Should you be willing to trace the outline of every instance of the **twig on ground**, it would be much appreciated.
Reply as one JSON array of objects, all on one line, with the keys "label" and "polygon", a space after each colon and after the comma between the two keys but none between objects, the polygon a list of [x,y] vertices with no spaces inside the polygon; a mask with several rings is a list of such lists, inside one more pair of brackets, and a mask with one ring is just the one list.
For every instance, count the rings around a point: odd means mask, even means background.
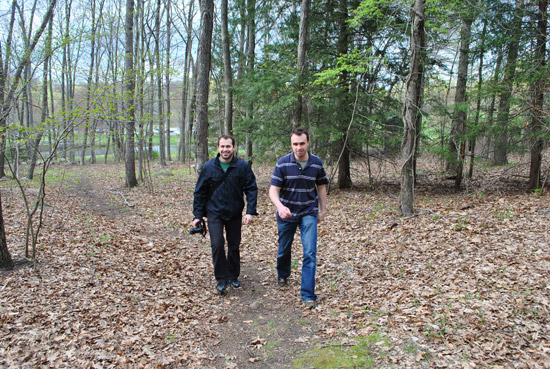
[{"label": "twig on ground", "polygon": [[248,353],[251,358],[253,358],[256,356],[249,350],[248,346],[245,346],[246,349]]},{"label": "twig on ground", "polygon": [[110,193],[112,193],[120,195],[123,199],[125,203],[128,207],[134,207],[134,204],[131,204],[128,200],[121,192],[117,191],[109,190]]}]

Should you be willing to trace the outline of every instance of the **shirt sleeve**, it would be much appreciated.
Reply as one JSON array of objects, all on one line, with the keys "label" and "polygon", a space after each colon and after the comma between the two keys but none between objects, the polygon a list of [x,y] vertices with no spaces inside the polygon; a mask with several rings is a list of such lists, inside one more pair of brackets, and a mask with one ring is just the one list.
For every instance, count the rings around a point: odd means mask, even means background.
[{"label": "shirt sleeve", "polygon": [[316,183],[316,185],[327,185],[329,182],[326,172],[323,166],[322,162],[321,161],[321,166],[317,174]]},{"label": "shirt sleeve", "polygon": [[258,215],[256,208],[257,208],[257,196],[258,190],[255,176],[250,166],[251,165],[247,165],[247,169],[246,182],[244,189],[245,195],[246,193],[247,209],[246,214],[254,215]]},{"label": "shirt sleeve", "polygon": [[271,185],[278,187],[283,187],[284,181],[284,175],[280,161],[276,163],[270,182]]}]

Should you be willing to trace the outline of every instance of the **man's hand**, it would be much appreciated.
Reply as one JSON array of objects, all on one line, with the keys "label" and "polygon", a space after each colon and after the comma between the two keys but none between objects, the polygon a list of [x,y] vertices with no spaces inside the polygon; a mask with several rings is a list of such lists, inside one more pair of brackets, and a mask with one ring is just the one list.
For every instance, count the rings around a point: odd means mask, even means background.
[{"label": "man's hand", "polygon": [[253,216],[249,214],[246,214],[244,220],[244,224],[246,225],[250,224],[254,222]]},{"label": "man's hand", "polygon": [[198,219],[194,219],[192,223],[193,228],[197,227],[197,224],[202,220]]},{"label": "man's hand", "polygon": [[292,215],[292,214],[289,208],[285,206],[281,205],[281,206],[277,208],[279,215],[280,218],[283,219],[287,219],[291,217]]},{"label": "man's hand", "polygon": [[318,223],[320,223],[324,220],[326,213],[324,210],[323,212],[319,212],[318,215],[317,219]]}]

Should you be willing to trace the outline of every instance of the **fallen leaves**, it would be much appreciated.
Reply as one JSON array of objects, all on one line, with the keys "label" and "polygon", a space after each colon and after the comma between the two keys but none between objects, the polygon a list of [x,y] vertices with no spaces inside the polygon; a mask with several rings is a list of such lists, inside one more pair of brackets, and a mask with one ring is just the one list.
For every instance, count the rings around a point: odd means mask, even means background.
[{"label": "fallen leaves", "polygon": [[[186,234],[191,216],[192,185],[181,186],[192,180],[175,176],[155,184],[154,197],[143,188],[122,192],[132,208],[108,191],[114,183],[124,183],[118,167],[104,166],[101,177],[87,171],[94,168],[71,168],[83,174],[81,182],[49,187],[47,216],[41,236],[37,272],[28,267],[0,275],[0,366],[7,367],[69,366],[76,367],[212,367],[267,364],[268,358],[287,366],[291,357],[272,355],[270,350],[303,348],[378,334],[385,338],[372,347],[382,353],[376,358],[378,367],[444,367],[449,368],[506,367],[549,368],[550,300],[548,273],[550,266],[547,197],[529,194],[475,195],[418,191],[418,215],[400,219],[394,193],[359,190],[333,192],[329,196],[329,214],[320,226],[317,277],[318,308],[312,313],[300,310],[299,291],[300,261],[299,236],[295,241],[293,273],[289,289],[275,288],[276,226],[265,186],[261,184],[258,221],[243,229],[242,257],[248,268],[254,268],[256,280],[245,280],[243,291],[223,299],[213,294],[214,285],[208,240]],[[5,216],[11,252],[20,255],[24,229],[17,196],[2,198],[7,204]],[[315,328],[314,333],[298,329]]]}]

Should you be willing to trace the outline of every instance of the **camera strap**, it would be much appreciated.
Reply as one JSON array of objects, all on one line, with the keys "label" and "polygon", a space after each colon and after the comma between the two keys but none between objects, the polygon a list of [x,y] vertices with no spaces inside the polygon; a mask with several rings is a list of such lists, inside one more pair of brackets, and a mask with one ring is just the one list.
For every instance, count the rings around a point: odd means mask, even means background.
[{"label": "camera strap", "polygon": [[205,238],[205,236],[207,233],[207,229],[205,220],[201,218],[199,223],[203,230],[201,233],[202,237]]},{"label": "camera strap", "polygon": [[227,177],[229,173],[229,169],[228,167],[226,172],[224,172],[224,175],[220,182],[217,183],[211,190],[209,196],[209,198],[214,194],[219,187],[225,180]]}]

